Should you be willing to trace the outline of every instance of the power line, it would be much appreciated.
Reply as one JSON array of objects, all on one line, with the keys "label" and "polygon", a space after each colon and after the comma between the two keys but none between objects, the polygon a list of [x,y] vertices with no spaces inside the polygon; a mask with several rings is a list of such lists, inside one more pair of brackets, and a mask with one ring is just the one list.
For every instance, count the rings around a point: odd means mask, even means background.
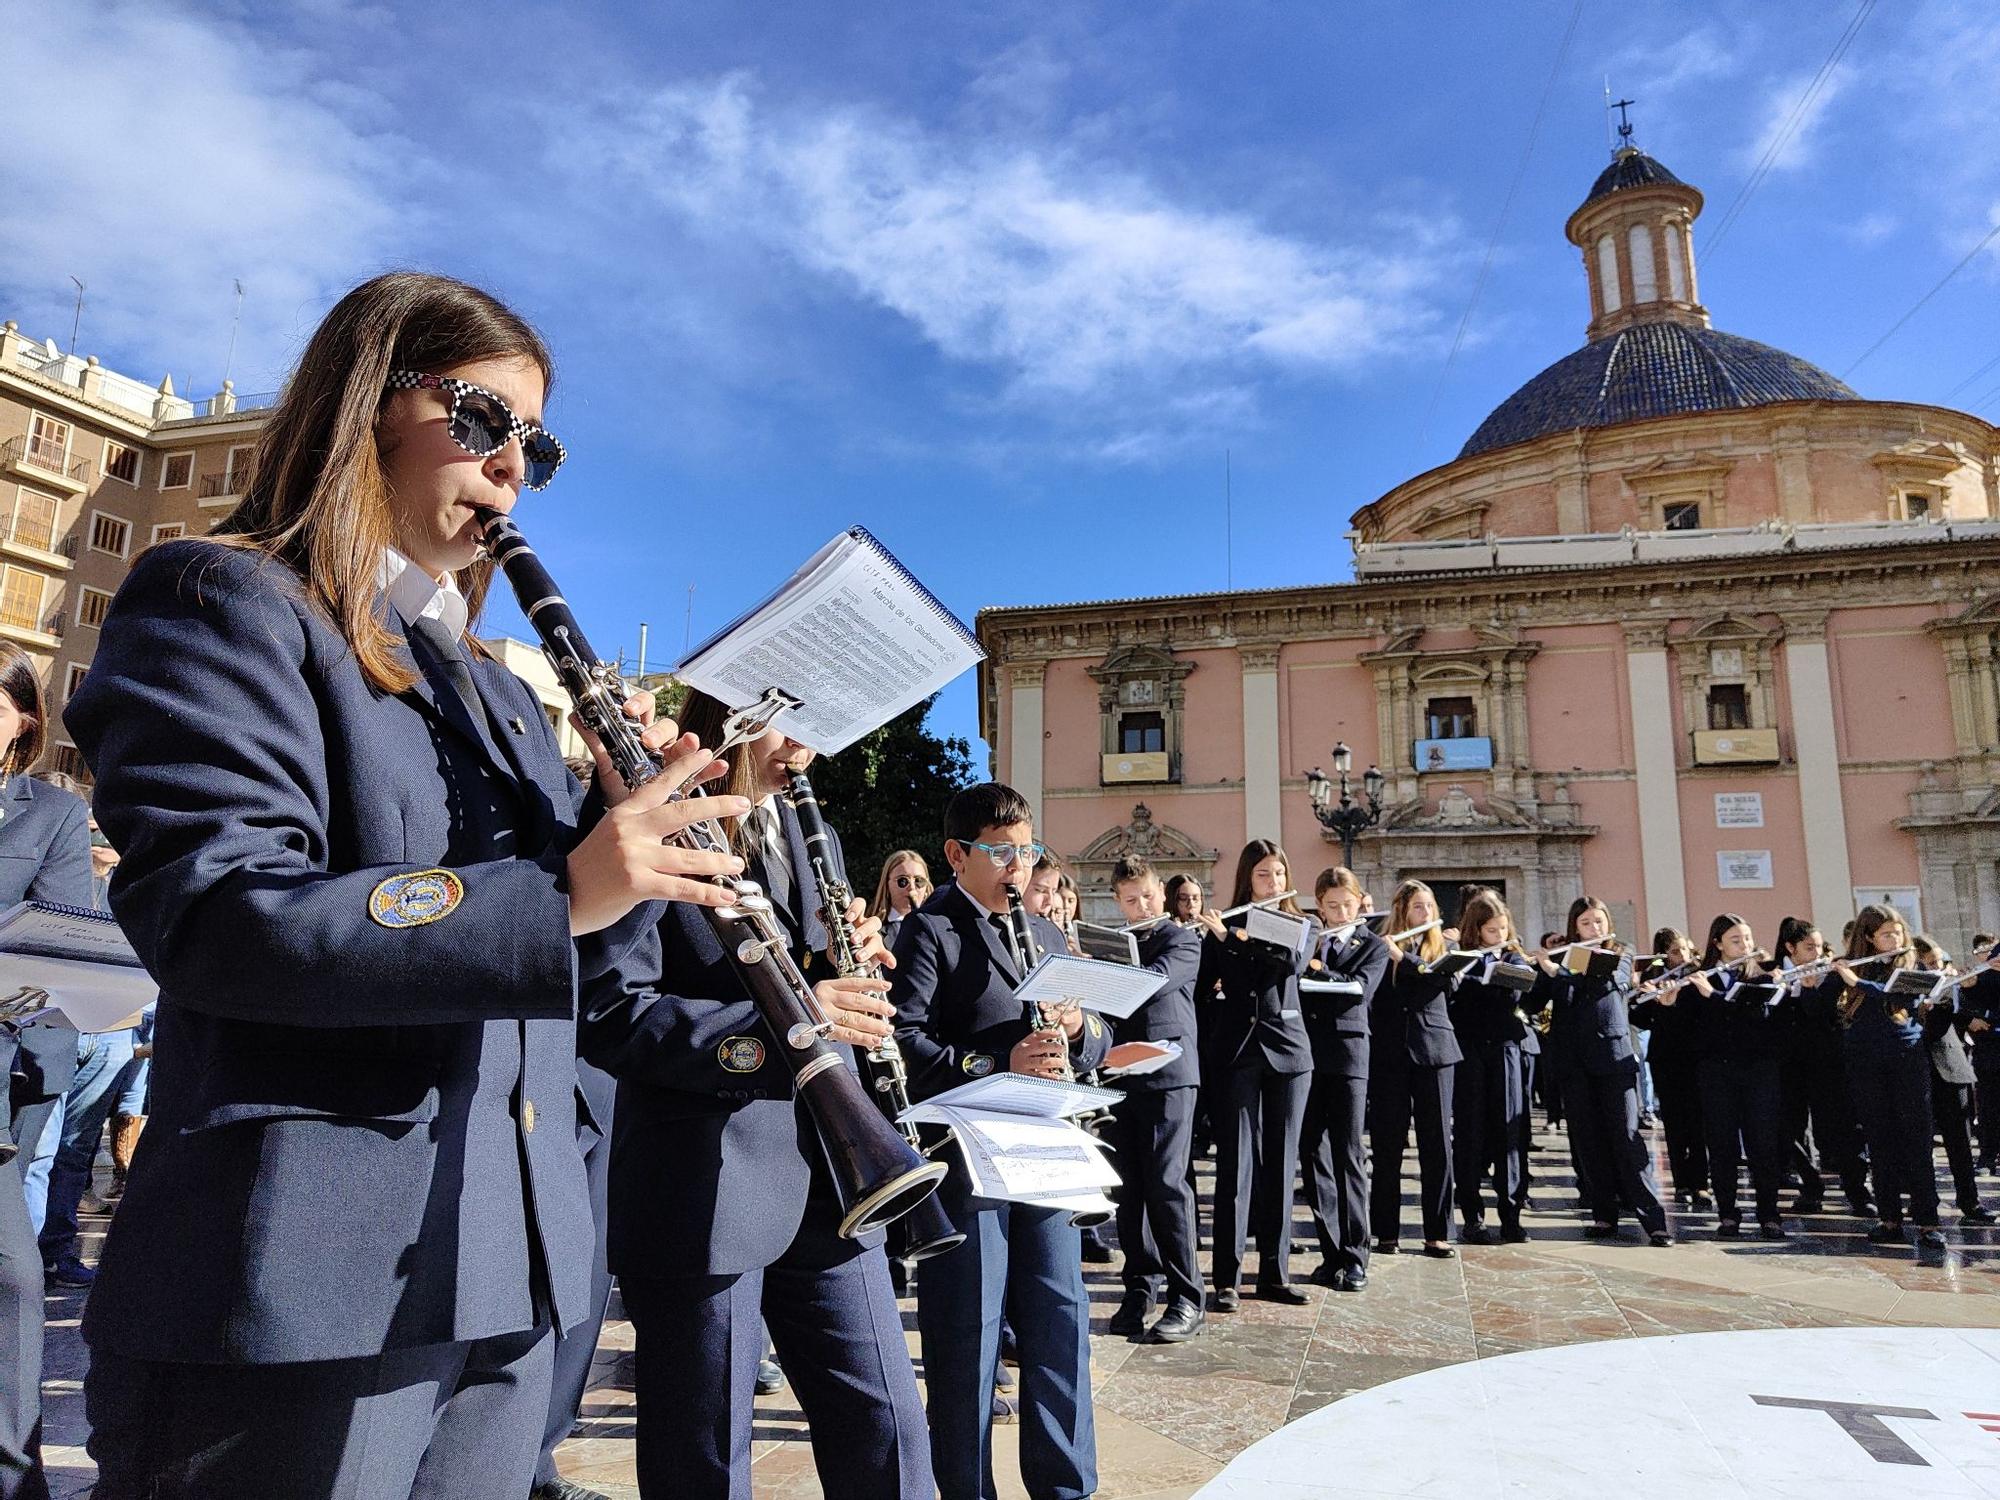
[{"label": "power line", "polygon": [[1941,403],[1948,402],[1988,373],[2000,365],[2000,353],[1995,356],[1962,380],[1943,396]]},{"label": "power line", "polygon": [[1741,215],[1750,199],[1767,178],[1777,159],[1797,131],[1812,103],[1822,91],[1875,6],[1878,0],[1861,0],[1859,8],[1782,124],[1778,133],[1761,157],[1749,177],[1702,246],[1703,259],[1711,262],[1721,241]]},{"label": "power line", "polygon": [[1996,223],[1972,249],[1860,356],[1839,374],[1842,381],[1882,347],[1996,238],[2000,236],[2000,223]]},{"label": "power line", "polygon": [[1528,165],[1555,85],[1580,20],[1584,0],[1577,1],[1556,53],[1518,164],[1487,246],[1477,278],[1445,362],[1432,391],[1417,438],[1417,447],[1421,452],[1445,382],[1465,339],[1471,318],[1480,300],[1488,280],[1499,240],[1505,228]]}]

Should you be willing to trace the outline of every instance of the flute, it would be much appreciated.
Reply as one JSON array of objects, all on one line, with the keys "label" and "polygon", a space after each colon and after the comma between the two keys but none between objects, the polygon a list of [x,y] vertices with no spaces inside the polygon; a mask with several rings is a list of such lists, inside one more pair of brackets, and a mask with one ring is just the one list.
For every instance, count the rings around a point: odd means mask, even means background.
[{"label": "flute", "polygon": [[[1270,898],[1240,905],[1219,912],[1206,912],[1202,914],[1220,920],[1243,914],[1251,910],[1274,908],[1286,901],[1296,899],[1299,892],[1295,889],[1291,889]],[[1133,932],[1148,929],[1163,921],[1174,920],[1170,913],[1162,914],[1126,925],[1120,931]]]}]

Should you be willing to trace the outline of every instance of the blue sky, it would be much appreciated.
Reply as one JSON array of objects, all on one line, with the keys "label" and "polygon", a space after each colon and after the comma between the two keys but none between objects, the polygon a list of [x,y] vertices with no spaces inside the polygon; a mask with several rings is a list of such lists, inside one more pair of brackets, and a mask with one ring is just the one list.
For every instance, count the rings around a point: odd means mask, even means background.
[{"label": "blue sky", "polygon": [[[1858,9],[1853,0],[1747,5],[1587,1],[1556,68],[1575,0],[1472,4],[758,4],[63,4],[0,41],[10,77],[36,84],[9,113],[9,212],[0,218],[0,310],[35,337],[68,335],[74,273],[90,286],[79,352],[199,394],[216,388],[228,343],[232,277],[248,287],[235,368],[239,390],[274,388],[318,317],[346,286],[390,265],[440,269],[488,285],[545,329],[562,369],[548,415],[573,463],[521,516],[602,649],[632,652],[650,620],[655,661],[678,652],[692,595],[695,639],[730,618],[842,526],[866,523],[955,608],[1343,579],[1347,515],[1409,475],[1448,460],[1494,403],[1583,340],[1585,281],[1560,227],[1607,158],[1602,86],[1637,99],[1638,142],[1709,197],[1696,233],[1702,292],[1718,327],[1783,347],[1848,378],[1865,395],[2000,410],[1999,238],[1880,351],[1849,367],[2000,218],[2000,16],[1980,0],[1875,6],[1720,241],[1713,234]],[[970,677],[942,700],[944,728],[977,733]],[[1548,106],[1504,225],[1499,221],[1546,87]],[[1233,486],[1233,532],[1224,534],[1225,452]]]}]

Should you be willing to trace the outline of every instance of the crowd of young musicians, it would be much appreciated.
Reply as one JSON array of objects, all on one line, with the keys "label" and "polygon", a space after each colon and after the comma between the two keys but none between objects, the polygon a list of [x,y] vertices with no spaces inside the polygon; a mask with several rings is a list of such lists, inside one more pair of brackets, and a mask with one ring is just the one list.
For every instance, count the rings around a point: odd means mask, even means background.
[{"label": "crowd of young musicians", "polygon": [[[1355,1293],[1401,1237],[1400,1158],[1416,1125],[1424,1254],[1450,1257],[1453,1207],[1469,1244],[1527,1237],[1531,1097],[1564,1101],[1593,1236],[1631,1214],[1656,1245],[1671,1242],[1642,1127],[1634,1027],[1650,1028],[1676,1192],[1714,1193],[1719,1233],[1741,1232],[1736,1181],[1747,1156],[1760,1233],[1783,1236],[1778,1192],[1789,1169],[1816,1210],[1825,1168],[1893,1241],[1910,1214],[1927,1248],[1939,1244],[1932,1130],[1943,1129],[1963,1215],[1980,1223],[1970,1126],[2000,1121],[1974,1088],[1993,1063],[2000,979],[1902,982],[1914,961],[1946,967],[1888,908],[1865,907],[1830,964],[1810,923],[1789,923],[1769,956],[1737,916],[1717,917],[1702,952],[1663,932],[1659,963],[1619,948],[1602,902],[1575,901],[1560,941],[1526,950],[1498,893],[1475,890],[1447,925],[1425,885],[1403,882],[1379,931],[1351,872],[1321,874],[1299,943],[1251,936],[1257,907],[1299,912],[1290,860],[1264,840],[1243,849],[1227,907],[1131,858],[1113,870],[1114,897],[1160,990],[1115,1025],[1070,1006],[1032,1016],[1015,996],[1030,967],[1074,930],[1079,892],[1035,838],[1034,808],[1004,785],[966,787],[945,810],[939,887],[923,852],[899,850],[882,870],[874,914],[825,899],[839,840],[814,848],[786,791],[811,754],[775,729],[715,759],[723,705],[696,701],[676,725],[635,695],[632,760],[597,753],[591,792],[567,768],[534,696],[469,634],[494,575],[481,519],[548,485],[566,456],[540,420],[553,360],[531,327],[484,292],[437,276],[396,272],[355,288],[315,331],[263,437],[245,499],[211,537],[168,540],[135,562],[65,719],[96,777],[92,808],[121,857],[109,902],[159,992],[151,1110],[82,1317],[98,1500],[368,1500],[455,1495],[590,1500],[549,1458],[575,1415],[615,1273],[635,1332],[639,1493],[656,1497],[748,1494],[753,1399],[767,1337],[792,1380],[828,1493],[895,1500],[992,1496],[992,1403],[1010,1327],[1020,1366],[1020,1473],[1036,1500],[1079,1500],[1097,1488],[1083,1248],[1069,1209],[977,1197],[956,1143],[937,1142],[946,1248],[915,1279],[927,1402],[909,1361],[882,1236],[844,1219],[825,1122],[802,1102],[775,1028],[743,977],[764,949],[787,950],[826,1025],[823,1075],[896,1045],[915,1101],[996,1072],[1082,1078],[1142,1042],[1166,1065],[1125,1074],[1114,1110],[1124,1289],[1113,1330],[1173,1344],[1205,1326],[1191,1165],[1203,1118],[1217,1157],[1210,1307],[1233,1312],[1253,1236],[1259,1297],[1302,1303],[1289,1261],[1300,1166],[1328,1286]],[[48,717],[36,677],[0,660],[0,851],[9,894],[79,903],[88,850],[81,802],[28,785]],[[0,1156],[0,1500],[42,1500],[37,1386],[43,1289],[18,1165]],[[9,1030],[8,1146],[38,1139],[37,1109],[61,1089]],[[763,894],[777,932],[731,949],[709,915]],[[658,778],[618,777],[644,750]]]}]

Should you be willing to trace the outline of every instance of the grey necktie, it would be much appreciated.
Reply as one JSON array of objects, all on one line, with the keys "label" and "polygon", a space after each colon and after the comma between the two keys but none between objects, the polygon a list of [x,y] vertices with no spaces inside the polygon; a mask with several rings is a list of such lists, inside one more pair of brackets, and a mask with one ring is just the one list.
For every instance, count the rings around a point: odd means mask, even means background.
[{"label": "grey necktie", "polygon": [[485,710],[479,697],[471,669],[460,643],[438,618],[424,617],[410,624],[410,633],[421,639],[437,659],[456,694],[477,726],[484,720]]},{"label": "grey necktie", "polygon": [[764,872],[766,889],[776,907],[788,912],[793,911],[793,882],[784,852],[781,821],[775,807],[761,804],[752,814],[752,828],[757,841],[759,861]]}]

